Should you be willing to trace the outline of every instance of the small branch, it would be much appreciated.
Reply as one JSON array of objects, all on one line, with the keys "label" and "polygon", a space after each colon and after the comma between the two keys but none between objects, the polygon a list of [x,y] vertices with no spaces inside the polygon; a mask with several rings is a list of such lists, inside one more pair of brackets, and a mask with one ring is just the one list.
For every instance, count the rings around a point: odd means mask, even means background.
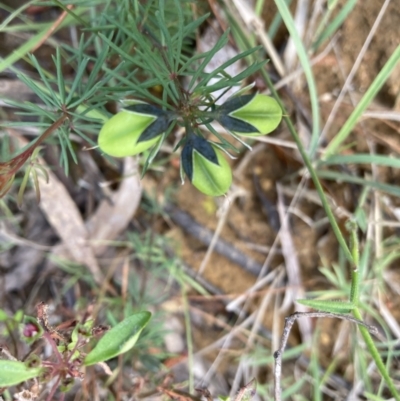
[{"label": "small branch", "polygon": [[[36,45],[31,51],[32,53],[42,46],[53,33],[60,25],[66,17],[68,14],[68,12],[64,10],[60,15],[58,18],[49,29],[45,35]],[[72,10],[74,6],[72,5],[68,5],[67,8],[68,10]]]},{"label": "small branch", "polygon": [[[187,233],[191,235],[209,247],[213,240],[214,234],[211,230],[201,225],[196,221],[187,213],[171,205],[166,205],[165,210],[173,222],[181,227]],[[215,242],[214,249],[216,252],[237,264],[253,275],[258,276],[262,269],[262,265],[253,259],[243,254],[243,252],[226,241],[225,241],[220,238]]]},{"label": "small branch", "polygon": [[68,113],[64,112],[63,115],[38,137],[36,141],[31,144],[28,148],[18,155],[9,160],[5,162],[0,162],[0,198],[4,196],[10,189],[15,175],[33,153],[38,147],[47,137],[61,126],[65,120],[69,117]]},{"label": "small branch", "polygon": [[285,318],[285,324],[281,340],[280,348],[274,353],[275,364],[274,371],[274,397],[275,401],[281,401],[281,395],[282,391],[280,383],[281,383],[282,356],[287,343],[290,332],[293,325],[296,320],[303,317],[308,318],[336,318],[349,321],[358,325],[365,327],[370,333],[375,335],[379,333],[376,327],[367,324],[362,321],[347,315],[336,314],[327,312],[297,312]]}]

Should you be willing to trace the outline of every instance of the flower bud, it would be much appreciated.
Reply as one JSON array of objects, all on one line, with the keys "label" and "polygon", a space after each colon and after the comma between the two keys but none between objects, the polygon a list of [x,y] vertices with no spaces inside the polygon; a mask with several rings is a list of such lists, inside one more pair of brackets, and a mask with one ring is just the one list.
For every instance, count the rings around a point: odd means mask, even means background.
[{"label": "flower bud", "polygon": [[205,139],[199,136],[189,133],[189,137],[181,153],[181,161],[182,167],[192,184],[200,191],[207,195],[214,196],[219,196],[225,194],[228,190],[232,182],[232,173],[229,165],[220,150]]},{"label": "flower bud", "polygon": [[170,122],[170,118],[169,113],[149,104],[139,103],[123,110],[114,116],[105,123],[99,133],[98,142],[100,149],[106,154],[117,157],[122,157],[139,154],[152,146],[157,142],[159,135],[166,131]]},{"label": "flower bud", "polygon": [[235,97],[229,100],[218,108],[216,120],[227,130],[239,135],[252,136],[259,136],[267,134],[273,131],[279,124],[282,118],[282,110],[277,101],[271,97],[265,95],[258,94],[254,95],[247,95]]}]

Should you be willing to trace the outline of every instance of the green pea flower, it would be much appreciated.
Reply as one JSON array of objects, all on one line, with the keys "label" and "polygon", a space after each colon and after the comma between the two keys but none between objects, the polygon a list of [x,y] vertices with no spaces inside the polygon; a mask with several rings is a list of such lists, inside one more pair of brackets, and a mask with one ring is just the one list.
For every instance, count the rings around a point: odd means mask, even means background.
[{"label": "green pea flower", "polygon": [[235,134],[247,136],[259,136],[267,134],[277,128],[282,118],[282,110],[276,100],[269,96],[257,94],[234,97],[226,102],[217,109],[217,113],[216,120],[225,128],[229,131]]},{"label": "green pea flower", "polygon": [[207,195],[214,196],[224,195],[230,187],[232,182],[232,175],[231,168],[220,150],[202,137],[190,133],[181,154],[181,166],[191,182],[197,189]]},{"label": "green pea flower", "polygon": [[144,103],[137,103],[123,110],[115,115],[104,124],[99,134],[98,141],[98,145],[103,152],[109,155],[117,157],[122,157],[139,154],[154,145],[157,141],[162,133],[166,131],[171,121],[171,114],[155,106]]}]

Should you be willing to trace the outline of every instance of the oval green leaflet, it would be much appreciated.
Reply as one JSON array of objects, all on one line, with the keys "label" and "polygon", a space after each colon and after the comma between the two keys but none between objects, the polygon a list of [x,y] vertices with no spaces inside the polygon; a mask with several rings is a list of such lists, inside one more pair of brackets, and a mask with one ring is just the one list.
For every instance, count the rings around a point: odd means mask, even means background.
[{"label": "oval green leaflet", "polygon": [[271,97],[259,94],[253,94],[251,95],[245,95],[232,98],[219,107],[216,114],[216,120],[227,130],[239,135],[250,136],[259,136],[267,134],[276,129],[282,118],[282,110],[277,101]]},{"label": "oval green leaflet", "polygon": [[108,360],[128,351],[136,344],[140,334],[151,318],[151,312],[144,311],[135,314],[125,319],[110,330],[102,337],[91,352],[84,358],[84,365],[88,366]]},{"label": "oval green leaflet", "polygon": [[185,144],[181,154],[181,165],[183,170],[193,185],[200,191],[207,195],[214,196],[224,195],[230,187],[232,182],[232,175],[231,168],[220,150],[214,145],[209,142],[205,139],[190,132],[187,142]]},{"label": "oval green leaflet", "polygon": [[136,103],[126,108],[112,117],[105,123],[100,131],[98,139],[98,145],[103,152],[114,157],[124,157],[138,154],[155,145],[160,135],[167,130],[172,118],[171,113],[146,103]]},{"label": "oval green leaflet", "polygon": [[42,373],[43,369],[39,368],[30,368],[23,363],[19,361],[5,360],[0,360],[0,387],[6,387],[15,385],[23,382],[30,379],[37,377]]}]

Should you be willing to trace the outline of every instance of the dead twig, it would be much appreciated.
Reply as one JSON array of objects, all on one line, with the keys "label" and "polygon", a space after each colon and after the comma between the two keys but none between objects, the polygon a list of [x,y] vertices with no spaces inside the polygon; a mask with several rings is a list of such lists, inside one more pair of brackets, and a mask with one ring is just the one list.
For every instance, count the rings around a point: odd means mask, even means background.
[{"label": "dead twig", "polygon": [[349,321],[358,325],[361,325],[367,328],[371,334],[377,335],[378,331],[376,327],[365,323],[348,315],[337,314],[326,312],[297,312],[285,318],[285,323],[279,349],[274,354],[275,363],[274,370],[274,397],[275,401],[281,401],[281,395],[282,391],[281,386],[281,378],[282,356],[287,343],[290,332],[293,325],[296,320],[302,318],[336,318]]},{"label": "dead twig", "polygon": [[[175,207],[169,205],[165,209],[173,222],[183,228],[188,233],[208,246],[212,243],[215,234],[210,230],[204,227],[197,222],[188,214]],[[253,275],[258,276],[262,269],[262,265],[257,262],[253,259],[245,255],[238,249],[231,244],[219,238],[215,241],[214,248],[215,251],[242,267]]]},{"label": "dead twig", "polygon": [[[34,52],[42,46],[54,32],[61,24],[68,14],[68,13],[65,9],[58,18],[49,29],[45,35],[36,45],[31,51],[32,53]],[[72,10],[75,6],[71,4],[67,6],[67,10]]]}]

